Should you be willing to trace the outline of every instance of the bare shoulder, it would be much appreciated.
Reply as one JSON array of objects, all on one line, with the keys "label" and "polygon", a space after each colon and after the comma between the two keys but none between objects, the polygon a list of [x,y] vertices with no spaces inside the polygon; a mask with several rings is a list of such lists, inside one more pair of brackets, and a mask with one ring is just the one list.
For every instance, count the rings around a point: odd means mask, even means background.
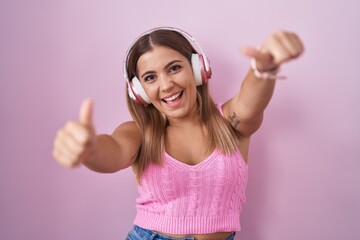
[{"label": "bare shoulder", "polygon": [[134,121],[128,121],[121,124],[114,130],[113,135],[115,135],[123,133],[129,133],[138,134],[140,137],[140,131],[138,127],[137,126]]}]

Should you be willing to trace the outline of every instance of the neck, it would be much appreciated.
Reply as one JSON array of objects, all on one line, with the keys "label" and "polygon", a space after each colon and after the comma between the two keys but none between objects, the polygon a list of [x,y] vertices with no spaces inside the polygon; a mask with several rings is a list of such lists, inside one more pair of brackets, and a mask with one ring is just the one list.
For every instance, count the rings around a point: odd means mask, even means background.
[{"label": "neck", "polygon": [[185,128],[202,125],[203,123],[202,119],[201,118],[197,112],[195,112],[195,113],[183,118],[168,118],[169,123],[168,128]]}]

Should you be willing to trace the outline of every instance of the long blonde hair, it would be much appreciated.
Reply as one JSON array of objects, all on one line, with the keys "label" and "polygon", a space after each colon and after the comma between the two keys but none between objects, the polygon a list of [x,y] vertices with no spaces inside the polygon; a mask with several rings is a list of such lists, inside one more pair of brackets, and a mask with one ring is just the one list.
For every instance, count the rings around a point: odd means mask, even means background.
[{"label": "long blonde hair", "polygon": [[[142,136],[142,143],[135,163],[136,175],[139,182],[141,182],[141,178],[148,165],[152,163],[161,165],[165,148],[165,135],[166,129],[169,124],[168,119],[151,104],[146,106],[135,103],[126,93],[128,109],[131,115],[136,124],[139,128]],[[208,82],[202,85],[197,87],[197,95],[198,113],[201,120],[208,130],[208,140],[206,144],[207,148],[209,149],[215,146],[222,152],[226,154],[231,154],[237,150],[236,143],[239,136],[229,123],[219,112],[215,104],[210,95],[209,91]],[[163,46],[168,47],[177,51],[187,58],[190,63],[192,53],[196,53],[196,51],[185,37],[177,32],[169,30],[156,30],[139,38],[132,47],[129,53],[127,68],[127,74],[131,80],[137,73],[137,62],[141,55],[153,49],[154,46]]]}]

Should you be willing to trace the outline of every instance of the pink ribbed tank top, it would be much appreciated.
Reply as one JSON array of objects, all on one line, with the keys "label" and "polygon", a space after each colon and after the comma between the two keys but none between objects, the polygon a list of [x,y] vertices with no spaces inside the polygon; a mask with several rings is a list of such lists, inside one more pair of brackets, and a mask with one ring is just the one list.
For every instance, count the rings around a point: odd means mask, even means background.
[{"label": "pink ribbed tank top", "polygon": [[[216,148],[208,157],[198,164],[194,165],[188,165],[177,160],[165,152],[162,166],[153,164],[150,164],[144,173],[141,183],[138,187],[139,196],[136,200],[136,206],[137,212],[134,224],[147,229],[173,234],[204,234],[217,232],[240,231],[240,215],[242,210],[242,206],[245,201],[245,193],[248,177],[248,167],[238,150],[234,153],[230,155],[223,154]],[[221,107],[219,104],[219,109],[222,114]]]}]

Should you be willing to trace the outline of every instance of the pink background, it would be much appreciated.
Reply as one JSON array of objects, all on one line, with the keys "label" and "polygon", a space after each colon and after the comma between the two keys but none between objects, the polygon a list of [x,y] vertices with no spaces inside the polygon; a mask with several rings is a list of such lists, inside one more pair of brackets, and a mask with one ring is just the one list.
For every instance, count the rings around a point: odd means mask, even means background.
[{"label": "pink background", "polygon": [[129,169],[113,174],[96,174],[83,167],[73,170],[65,170],[52,159],[52,143],[56,130],[68,120],[77,118],[80,102],[87,96],[95,100],[95,120],[97,132],[110,133],[119,123],[130,119],[124,99],[124,81],[122,77],[122,59],[129,45],[140,33],[153,27],[167,25],[181,28],[195,36],[210,59],[214,74],[210,84],[215,101],[224,101],[236,92],[249,66],[249,60],[238,51],[242,45],[260,45],[270,33],[278,29],[293,30],[301,36],[307,50],[300,59],[283,66],[282,73],[288,75],[288,81],[279,81],[273,99],[266,112],[265,121],[260,131],[253,136],[250,154],[250,177],[247,192],[247,200],[242,217],[242,232],[237,235],[237,239],[249,240],[316,239],[323,240],[360,239],[360,146],[360,106],[360,70],[358,57],[360,53],[360,3],[355,0],[302,1],[272,0],[245,1],[231,0],[214,1],[204,0],[168,1],[164,0],[146,1],[45,1],[0,0],[0,7],[0,187],[0,240],[43,239],[62,240],[85,239],[123,239],[131,227],[135,212],[134,201],[137,195],[133,173]]}]

